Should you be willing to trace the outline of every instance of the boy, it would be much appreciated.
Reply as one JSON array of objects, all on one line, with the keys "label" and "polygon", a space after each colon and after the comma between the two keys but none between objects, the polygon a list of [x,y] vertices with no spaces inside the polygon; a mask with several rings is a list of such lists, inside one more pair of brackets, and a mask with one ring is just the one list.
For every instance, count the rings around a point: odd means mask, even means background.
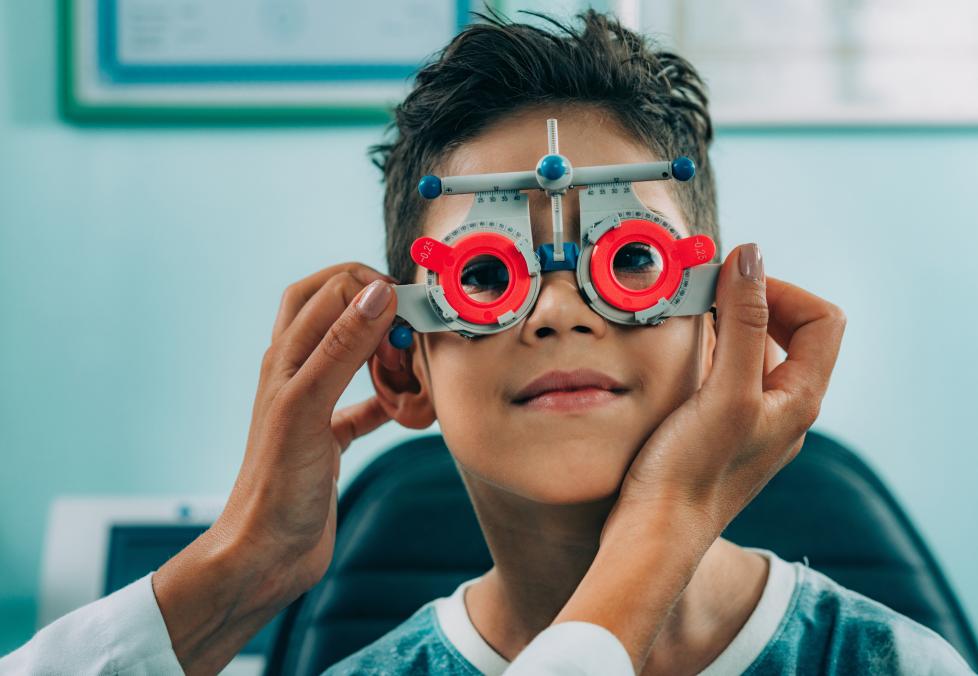
[{"label": "boy", "polygon": [[[664,421],[701,388],[713,365],[716,335],[710,315],[669,319],[659,327],[623,327],[605,321],[581,300],[572,270],[547,273],[535,308],[517,328],[471,341],[450,332],[419,335],[405,356],[385,345],[370,365],[378,399],[388,415],[406,427],[423,429],[437,419],[471,498],[495,564],[484,576],[461,585],[451,597],[430,602],[396,630],[331,668],[327,673],[499,673],[562,612],[592,565],[606,524],[637,452]],[[386,181],[387,255],[391,273],[400,283],[423,282],[423,272],[409,257],[410,242],[423,234],[440,240],[464,219],[472,196],[443,197],[425,206],[413,186],[423,174],[453,175],[524,170],[546,153],[543,132],[547,117],[559,118],[563,152],[576,166],[654,161],[688,154],[697,164],[697,177],[688,183],[635,183],[636,196],[687,235],[704,232],[719,242],[714,180],[708,156],[712,130],[702,83],[690,64],[675,55],[653,51],[641,38],[605,16],[590,12],[580,16],[581,27],[559,26],[551,32],[494,18],[465,30],[418,76],[414,89],[396,112],[397,138],[374,149]],[[931,665],[942,671],[970,673],[959,656],[935,633],[797,563],[786,563],[771,551],[742,548],[720,538],[710,543],[689,583],[661,627],[647,661],[635,661],[643,674],[876,671],[910,673]],[[542,192],[529,196],[535,245],[549,241],[549,203]],[[763,277],[756,246],[739,251],[742,273]],[[565,199],[567,241],[578,241],[577,199]],[[486,290],[489,283],[476,277],[462,280],[473,293]],[[768,350],[766,374],[773,367],[773,351]]]},{"label": "boy", "polygon": [[[765,277],[758,247],[744,244],[727,255],[717,283],[717,325],[708,316],[671,318],[659,327],[624,327],[606,322],[582,302],[570,271],[547,272],[536,306],[515,328],[471,342],[451,333],[421,335],[406,359],[383,340],[395,313],[394,291],[378,272],[354,263],[331,266],[287,288],[262,363],[244,460],[227,504],[215,524],[157,571],[54,622],[0,662],[1,673],[218,673],[263,625],[321,578],[332,558],[340,452],[354,439],[392,418],[409,427],[425,427],[437,418],[471,497],[495,563],[490,572],[423,608],[394,631],[330,669],[330,673],[500,673],[513,660],[511,673],[712,673],[971,673],[959,655],[937,634],[799,564],[785,562],[768,550],[745,550],[719,538],[725,526],[796,452],[819,410],[846,323],[838,308],[792,285]],[[420,279],[406,252],[420,233],[440,238],[466,213],[466,197],[445,198],[423,211],[412,184],[424,173],[470,173],[524,169],[544,153],[539,132],[548,116],[560,118],[563,153],[580,165],[692,156],[700,170],[691,184],[637,183],[637,195],[681,231],[716,233],[716,208],[707,149],[712,134],[701,84],[692,68],[678,57],[649,51],[639,38],[603,16],[587,13],[580,31],[564,28],[562,36],[498,21],[464,30],[436,63],[420,72],[415,90],[398,111],[399,139],[378,149],[387,180],[388,259],[400,282]],[[377,395],[338,411],[335,404],[357,370],[368,359]],[[536,242],[549,238],[547,207],[539,194],[530,198]],[[567,239],[579,236],[576,200],[567,199]],[[491,282],[474,275],[463,282],[475,292],[491,289]],[[776,365],[768,334],[788,355]]]}]

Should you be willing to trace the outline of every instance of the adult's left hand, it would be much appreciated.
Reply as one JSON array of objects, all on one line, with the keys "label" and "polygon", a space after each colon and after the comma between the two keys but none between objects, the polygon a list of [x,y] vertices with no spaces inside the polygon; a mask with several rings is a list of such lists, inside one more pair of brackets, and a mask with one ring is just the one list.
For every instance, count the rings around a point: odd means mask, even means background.
[{"label": "adult's left hand", "polygon": [[[663,421],[639,451],[622,484],[617,501],[603,529],[598,555],[582,582],[555,621],[584,620],[604,626],[620,637],[639,672],[668,612],[690,580],[703,555],[729,523],[801,448],[805,433],[817,417],[838,354],[846,320],[840,308],[796,286],[765,276],[757,245],[743,245],[732,251],[723,264],[717,290],[718,326],[713,366],[702,387]],[[770,338],[788,353],[785,360],[778,364]]]}]

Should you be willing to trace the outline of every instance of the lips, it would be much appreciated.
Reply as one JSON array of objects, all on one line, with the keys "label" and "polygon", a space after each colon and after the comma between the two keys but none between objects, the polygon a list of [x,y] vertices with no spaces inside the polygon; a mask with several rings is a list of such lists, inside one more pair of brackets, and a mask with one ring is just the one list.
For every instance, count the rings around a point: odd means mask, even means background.
[{"label": "lips", "polygon": [[532,381],[518,392],[517,392],[512,401],[517,404],[525,404],[537,397],[554,392],[572,392],[582,390],[604,390],[617,394],[624,393],[628,389],[621,383],[608,375],[591,369],[579,369],[572,371],[550,371]]}]

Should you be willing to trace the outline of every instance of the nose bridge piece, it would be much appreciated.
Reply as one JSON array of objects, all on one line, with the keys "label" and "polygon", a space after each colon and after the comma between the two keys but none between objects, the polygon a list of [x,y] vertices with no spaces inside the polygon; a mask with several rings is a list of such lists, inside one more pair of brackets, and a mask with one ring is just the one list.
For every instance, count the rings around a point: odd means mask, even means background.
[{"label": "nose bridge piece", "polygon": [[[563,242],[564,260],[555,260],[553,243],[542,244],[535,249],[540,262],[541,277],[546,272],[568,271],[572,274],[565,278],[558,274],[549,280],[549,284],[543,282],[537,297],[525,318],[526,326],[534,335],[541,336],[540,330],[546,327],[559,333],[566,331],[576,331],[583,326],[595,333],[600,333],[604,319],[589,308],[590,304],[587,297],[580,288],[576,272],[581,254],[579,244],[572,242]],[[578,299],[573,301],[572,296]]]},{"label": "nose bridge piece", "polygon": [[573,242],[563,242],[563,260],[556,260],[554,253],[554,243],[546,243],[537,247],[536,252],[541,264],[541,272],[548,272],[562,270],[567,270],[576,271],[578,259],[580,252],[578,244]]}]

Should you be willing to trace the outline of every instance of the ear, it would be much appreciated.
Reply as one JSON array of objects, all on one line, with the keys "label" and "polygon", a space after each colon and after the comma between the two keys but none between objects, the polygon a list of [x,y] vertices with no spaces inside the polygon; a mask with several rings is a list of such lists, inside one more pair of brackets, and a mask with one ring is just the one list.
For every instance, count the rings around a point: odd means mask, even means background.
[{"label": "ear", "polygon": [[405,350],[394,348],[386,339],[382,340],[375,353],[368,362],[370,374],[379,402],[389,417],[405,427],[413,429],[424,429],[430,426],[436,419],[434,408],[430,395],[430,388],[421,367],[418,355],[420,335],[415,333],[415,339],[410,347]]}]

